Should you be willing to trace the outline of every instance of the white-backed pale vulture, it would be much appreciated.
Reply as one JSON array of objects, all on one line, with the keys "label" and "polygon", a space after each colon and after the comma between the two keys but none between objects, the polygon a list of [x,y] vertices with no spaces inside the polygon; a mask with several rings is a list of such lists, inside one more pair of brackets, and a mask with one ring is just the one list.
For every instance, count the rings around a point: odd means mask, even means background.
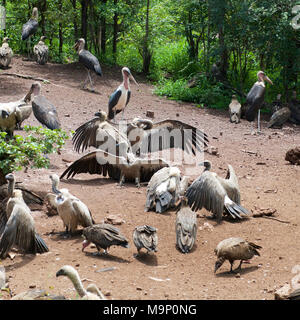
[{"label": "white-backed pale vulture", "polygon": [[237,99],[236,95],[232,95],[232,99],[230,105],[229,103],[229,108],[230,122],[234,123],[238,123],[240,122],[241,114],[241,105],[239,101]]},{"label": "white-backed pale vulture", "polygon": [[56,276],[57,277],[61,276],[65,276],[69,278],[73,284],[76,291],[81,298],[81,300],[106,300],[106,299],[102,292],[97,288],[97,290],[94,289],[94,285],[89,288],[85,289],[83,286],[82,282],[78,273],[76,269],[69,265],[64,265],[62,268],[57,271]]},{"label": "white-backed pale vulture", "polygon": [[11,48],[9,46],[8,41],[11,40],[7,37],[6,36],[3,40],[2,46],[0,48],[0,67],[3,68],[8,68],[11,62],[13,56],[13,52]]},{"label": "white-backed pale vulture", "polygon": [[217,219],[218,223],[221,221],[224,210],[231,215],[232,218],[242,218],[241,214],[248,214],[248,211],[240,205],[240,191],[237,177],[232,166],[228,165],[227,177],[225,179],[220,177],[215,173],[210,171],[211,167],[211,161],[205,161],[199,165],[204,165],[205,168],[203,173],[189,186],[186,192],[186,196],[188,199],[188,203],[193,211],[199,210],[203,207],[214,214],[212,217]]},{"label": "white-backed pale vulture", "polygon": [[36,60],[38,64],[43,65],[47,63],[49,54],[49,49],[47,45],[46,45],[44,41],[46,38],[45,36],[41,36],[41,37],[38,43],[34,46],[33,50]]},{"label": "white-backed pale vulture", "polygon": [[148,225],[142,225],[144,226],[139,226],[134,229],[133,236],[133,241],[137,249],[139,255],[141,250],[143,248],[147,249],[147,253],[152,252],[157,252],[158,239],[157,230],[156,228]]},{"label": "white-backed pale vulture", "polygon": [[126,248],[130,248],[129,247],[128,241],[125,236],[120,233],[119,229],[111,225],[112,224],[103,223],[101,224],[94,224],[93,226],[87,227],[83,229],[83,235],[85,239],[82,244],[82,253],[86,247],[91,243],[95,244],[98,251],[97,254],[101,253],[102,248],[107,255],[109,247],[114,245],[119,246]]},{"label": "white-backed pale vulture", "polygon": [[85,227],[92,226],[94,223],[91,213],[87,206],[80,200],[76,197],[71,194],[66,188],[58,189],[59,183],[59,177],[55,174],[51,174],[50,178],[52,182],[52,190],[55,195],[56,193],[55,202],[57,211],[62,220],[67,233],[74,233],[77,229],[79,225],[85,228]]},{"label": "white-backed pale vulture", "polygon": [[188,181],[188,177],[181,177],[181,173],[179,168],[175,167],[165,167],[156,172],[151,178],[148,184],[147,189],[147,195],[145,207],[145,212],[152,210],[158,213],[164,212],[170,208],[174,207],[180,195],[183,195],[187,187]]},{"label": "white-backed pale vulture", "polygon": [[241,238],[232,237],[224,240],[219,243],[214,251],[217,256],[217,260],[215,264],[215,273],[227,259],[230,263],[231,267],[229,272],[233,272],[232,267],[233,269],[233,264],[235,260],[240,260],[240,263],[238,267],[235,271],[240,271],[243,260],[247,260],[251,259],[255,255],[261,256],[257,249],[262,249],[262,247],[251,242],[249,242]]}]

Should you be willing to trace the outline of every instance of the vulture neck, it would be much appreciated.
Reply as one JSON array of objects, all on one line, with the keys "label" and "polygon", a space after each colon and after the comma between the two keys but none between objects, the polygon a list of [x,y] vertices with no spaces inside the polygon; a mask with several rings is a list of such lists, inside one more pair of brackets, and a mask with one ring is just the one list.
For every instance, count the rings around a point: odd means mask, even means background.
[{"label": "vulture neck", "polygon": [[59,183],[60,182],[54,179],[52,181],[52,190],[55,194],[59,194],[61,193],[58,188]]},{"label": "vulture neck", "polygon": [[13,194],[15,187],[15,180],[13,179],[14,180],[9,180],[8,183],[8,196],[11,197],[13,196]]},{"label": "vulture neck", "polygon": [[78,274],[74,272],[68,272],[68,274],[67,274],[72,283],[73,283],[74,287],[81,298],[85,296],[87,293],[83,286],[83,285],[80,278]]}]

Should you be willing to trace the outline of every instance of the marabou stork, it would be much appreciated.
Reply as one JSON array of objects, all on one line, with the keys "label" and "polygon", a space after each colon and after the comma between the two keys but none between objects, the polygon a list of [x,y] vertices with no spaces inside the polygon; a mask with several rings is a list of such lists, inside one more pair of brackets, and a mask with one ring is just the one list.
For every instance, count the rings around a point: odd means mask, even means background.
[{"label": "marabou stork", "polygon": [[38,28],[38,9],[35,7],[34,6],[32,13],[32,17],[23,25],[22,30],[22,40],[28,40],[27,45],[28,43],[28,59],[30,56],[30,40],[32,35],[35,34]]},{"label": "marabou stork", "polygon": [[84,49],[85,45],[85,41],[82,37],[76,41],[76,42],[74,46],[78,54],[79,58],[79,62],[83,64],[86,69],[88,73],[87,77],[84,82],[83,87],[84,90],[86,85],[86,84],[89,79],[92,88],[91,89],[94,93],[93,83],[91,78],[90,71],[94,71],[97,75],[102,76],[102,72],[100,64],[98,60],[92,53],[87,50]]},{"label": "marabou stork", "polygon": [[0,67],[4,68],[8,68],[10,63],[13,56],[13,52],[11,48],[9,46],[8,41],[11,40],[7,37],[6,36],[3,40],[2,47],[1,45],[0,52]]},{"label": "marabou stork", "polygon": [[273,85],[273,82],[267,77],[263,71],[259,71],[257,74],[258,80],[252,87],[247,96],[246,102],[248,106],[248,108],[245,115],[247,120],[251,122],[254,121],[257,111],[258,113],[258,132],[260,132],[260,109],[263,103],[265,94],[266,87],[265,86],[265,81],[266,81]]},{"label": "marabou stork", "polygon": [[44,42],[44,41],[46,38],[45,36],[41,36],[40,40],[39,41],[34,47],[33,51],[36,58],[37,63],[43,65],[47,63],[48,59],[49,48],[48,47]]},{"label": "marabou stork", "polygon": [[120,85],[111,95],[109,99],[108,108],[108,119],[111,120],[115,118],[116,114],[122,111],[122,120],[124,116],[124,110],[128,103],[129,103],[131,94],[129,83],[129,79],[133,80],[136,85],[138,85],[138,84],[127,67],[123,67],[122,70],[123,81]]}]

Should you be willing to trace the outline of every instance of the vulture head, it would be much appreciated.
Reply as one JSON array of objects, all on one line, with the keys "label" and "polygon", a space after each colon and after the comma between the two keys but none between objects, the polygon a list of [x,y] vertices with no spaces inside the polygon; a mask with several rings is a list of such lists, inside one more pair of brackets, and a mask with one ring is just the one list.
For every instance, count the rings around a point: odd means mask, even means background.
[{"label": "vulture head", "polygon": [[6,111],[5,110],[1,110],[1,118],[4,119],[8,118],[10,114]]},{"label": "vulture head", "polygon": [[10,173],[6,175],[5,178],[7,181],[11,182],[15,181],[15,178],[13,174],[11,173]]},{"label": "vulture head", "polygon": [[200,163],[199,162],[199,166],[204,166],[205,167],[205,171],[208,170],[210,170],[212,165],[210,161],[208,160],[206,160],[204,161]]},{"label": "vulture head", "polygon": [[101,110],[100,111],[95,113],[94,115],[98,117],[99,118],[101,122],[103,122],[107,120],[107,113],[105,111]]},{"label": "vulture head", "polygon": [[48,177],[51,179],[52,183],[52,190],[55,194],[59,194],[61,193],[58,189],[59,182],[60,180],[58,176],[59,175],[53,174]]}]

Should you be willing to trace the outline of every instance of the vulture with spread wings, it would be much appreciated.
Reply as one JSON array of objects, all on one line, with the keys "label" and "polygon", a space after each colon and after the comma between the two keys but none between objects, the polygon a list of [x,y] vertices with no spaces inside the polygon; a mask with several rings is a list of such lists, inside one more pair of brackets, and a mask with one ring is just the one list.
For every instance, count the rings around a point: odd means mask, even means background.
[{"label": "vulture with spread wings", "polygon": [[203,173],[189,186],[186,192],[186,196],[188,199],[188,203],[193,211],[204,208],[213,213],[212,217],[217,219],[218,223],[221,221],[224,210],[232,216],[232,218],[242,218],[241,214],[248,214],[248,211],[240,205],[240,191],[237,177],[232,166],[228,165],[228,170],[226,178],[219,177],[216,173],[210,171],[211,167],[210,161],[205,161],[199,165],[204,165],[205,169]]}]

